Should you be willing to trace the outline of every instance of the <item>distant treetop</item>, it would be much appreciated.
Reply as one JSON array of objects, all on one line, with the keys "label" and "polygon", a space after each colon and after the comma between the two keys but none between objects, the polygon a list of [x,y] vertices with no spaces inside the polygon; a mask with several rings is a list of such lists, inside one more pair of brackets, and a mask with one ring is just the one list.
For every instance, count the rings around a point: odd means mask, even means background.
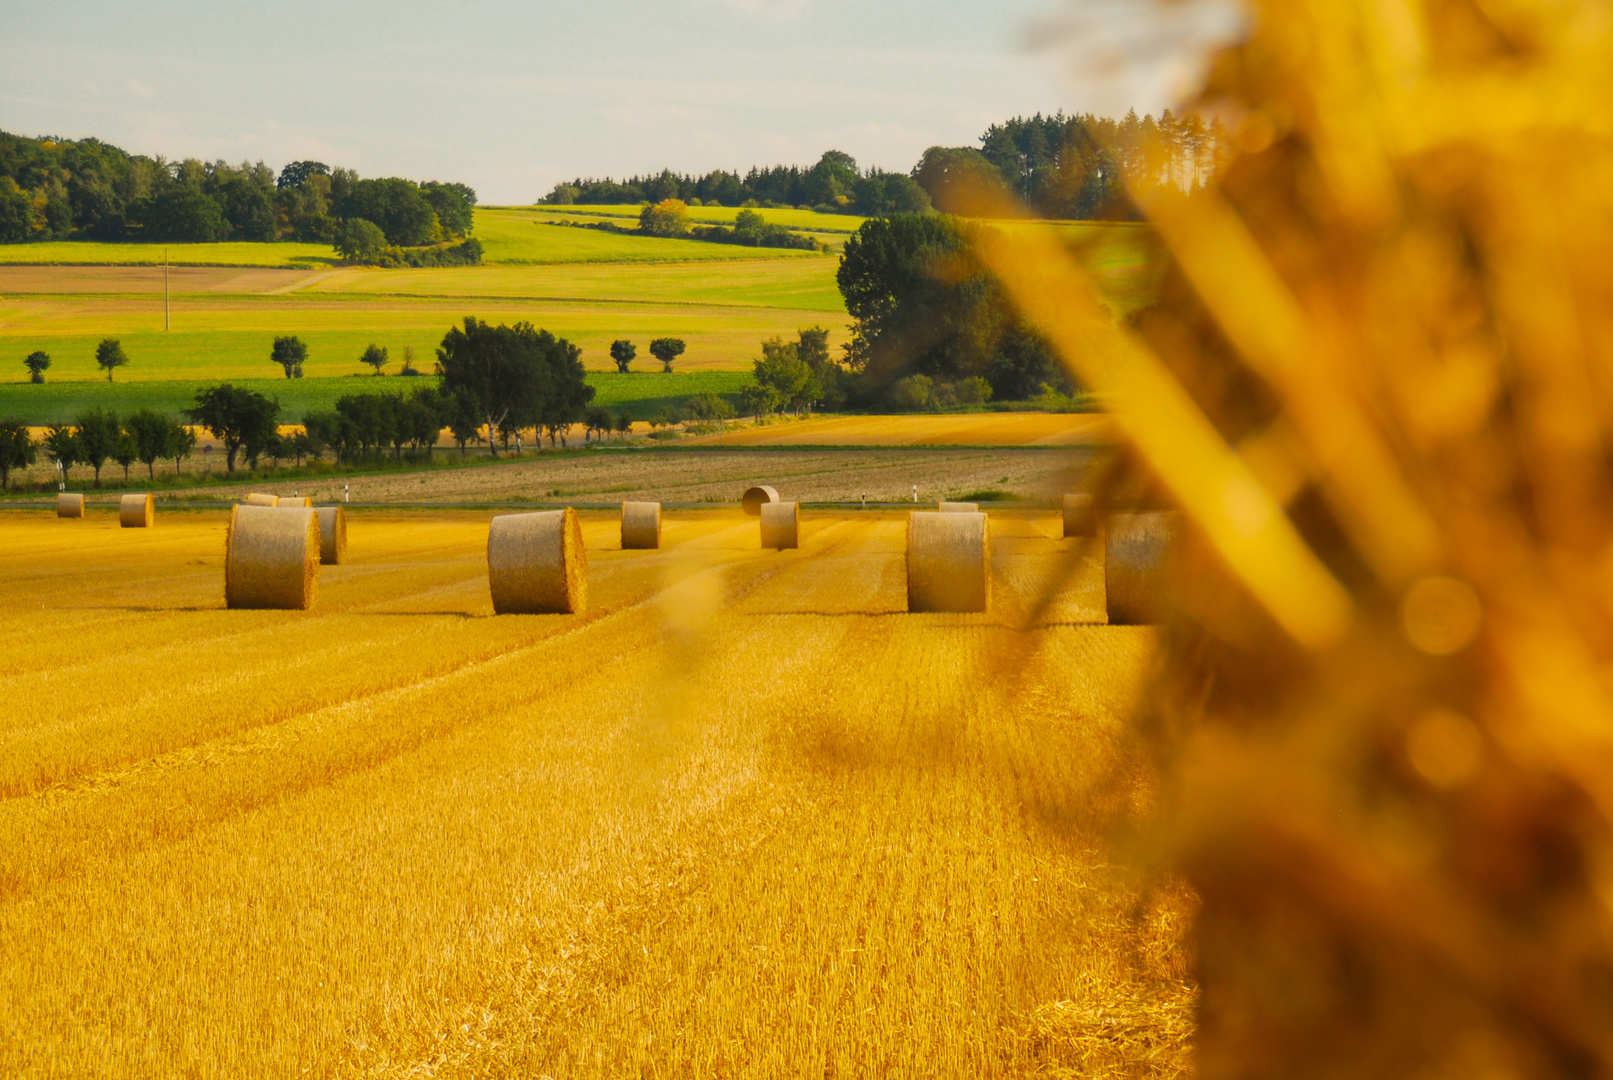
[{"label": "distant treetop", "polygon": [[315,161],[291,162],[276,175],[264,164],[165,160],[130,154],[97,140],[32,139],[0,131],[0,243],[63,239],[181,242],[290,240],[332,244],[341,221],[362,218],[380,227],[389,245],[412,247],[465,238],[472,230],[476,193],[464,184],[391,178],[362,180],[356,172]]},{"label": "distant treetop", "polygon": [[1170,184],[1187,189],[1203,184],[1225,162],[1230,146],[1228,133],[1215,120],[1207,123],[1194,114],[1179,116],[1167,111],[1157,118],[1130,113],[1120,121],[1088,115],[1038,114],[991,125],[979,139],[979,147],[930,147],[908,174],[872,168],[863,173],[850,155],[831,149],[813,166],[752,167],[745,175],[718,170],[697,177],[669,171],[623,179],[578,179],[558,184],[541,202],[552,204],[658,204],[666,200],[733,207],[797,207],[874,216],[927,211],[952,183],[963,177],[986,178],[1016,194],[1030,209],[1047,218],[1131,220],[1139,216],[1127,193],[1128,184]]}]

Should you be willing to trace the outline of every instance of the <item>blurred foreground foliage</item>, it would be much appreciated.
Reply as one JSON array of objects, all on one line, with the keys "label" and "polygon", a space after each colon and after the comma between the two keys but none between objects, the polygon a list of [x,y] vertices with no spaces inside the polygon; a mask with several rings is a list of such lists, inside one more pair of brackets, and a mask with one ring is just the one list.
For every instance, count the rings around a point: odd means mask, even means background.
[{"label": "blurred foreground foliage", "polygon": [[[1109,402],[1131,445],[1132,477],[1109,486],[1179,507],[1190,526],[1175,565],[1174,609],[1142,727],[1170,779],[1148,851],[1197,890],[1198,1070],[1201,1077],[1594,1076],[1613,1070],[1613,575],[1613,272],[1606,257],[1613,189],[1607,102],[1613,74],[1613,26],[1606,3],[1535,0],[1250,0],[1247,40],[1218,57],[1199,107],[1225,119],[1236,149],[1216,184],[1191,195],[1136,184],[1132,191],[1174,258],[1162,302],[1126,327],[1090,315],[1091,283],[1048,235],[984,236],[977,252],[1081,381]],[[952,211],[1009,210],[1006,193],[974,187],[937,200]]]}]

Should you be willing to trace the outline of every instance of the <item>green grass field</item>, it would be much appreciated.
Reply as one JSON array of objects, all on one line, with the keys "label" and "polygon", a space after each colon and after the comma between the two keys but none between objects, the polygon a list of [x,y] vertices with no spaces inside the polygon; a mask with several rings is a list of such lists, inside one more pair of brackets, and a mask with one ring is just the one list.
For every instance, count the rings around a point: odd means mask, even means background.
[{"label": "green grass field", "polygon": [[[782,225],[792,230],[810,233],[853,233],[866,219],[857,215],[825,214],[810,210],[757,208],[757,212],[769,223]],[[481,208],[478,213],[490,209],[532,212],[557,219],[578,218],[583,220],[605,218],[612,220],[629,219],[636,223],[643,208],[638,205],[619,204],[615,205],[584,205]],[[687,216],[690,221],[703,224],[732,224],[741,209],[716,206],[688,207]]]},{"label": "green grass field", "polygon": [[[291,399],[329,402],[354,375],[368,377],[356,358],[371,343],[389,348],[394,373],[410,348],[417,368],[429,372],[444,333],[469,315],[496,322],[529,321],[579,345],[590,372],[612,372],[608,345],[619,337],[639,345],[638,371],[660,374],[647,346],[654,337],[673,336],[688,342],[677,372],[744,378],[763,341],[818,324],[829,329],[831,349],[849,340],[849,320],[834,280],[839,260],[825,255],[617,235],[541,223],[550,208],[485,208],[478,212],[478,232],[497,261],[480,267],[393,271],[331,266],[317,246],[278,244],[176,245],[169,250],[174,263],[240,261],[240,267],[178,266],[164,275],[160,246],[74,243],[0,246],[0,400],[15,414],[40,423],[59,420],[100,399],[174,406],[188,402],[197,383],[252,380],[280,388]],[[1158,239],[1144,227],[1069,223],[1060,227],[1120,314],[1152,302],[1164,262]],[[310,346],[305,380],[293,390],[269,359],[273,338],[294,333]],[[93,361],[95,346],[104,337],[118,338],[132,360],[109,389]],[[844,228],[860,219],[801,211],[769,211],[764,216],[793,227],[825,221]],[[22,358],[39,348],[53,357],[44,388],[26,385]],[[172,328],[164,331],[164,276],[171,290]],[[572,208],[573,212],[631,215],[637,208]],[[731,218],[735,211],[695,207],[701,219]],[[64,265],[23,265],[18,259],[51,257]],[[685,396],[703,387],[654,397]]]},{"label": "green grass field", "polygon": [[[48,382],[43,385],[0,383],[0,418],[21,419],[34,426],[71,422],[84,408],[103,407],[124,415],[144,407],[176,415],[193,405],[196,393],[217,381],[170,379],[123,382]],[[675,372],[671,373],[589,374],[588,383],[596,389],[594,403],[646,420],[665,404],[677,404],[699,392],[733,395],[750,379],[749,373],[734,371]],[[407,393],[427,380],[363,376],[347,378],[235,379],[232,384],[253,389],[280,400],[284,422],[298,422],[309,411],[330,409],[342,395],[365,392]]]},{"label": "green grass field", "polygon": [[[484,259],[490,265],[613,264],[745,261],[807,259],[832,264],[833,258],[819,253],[777,249],[761,249],[688,240],[628,236],[547,223],[553,220],[599,220],[599,216],[556,215],[543,208],[479,208],[476,214],[474,235],[484,244]],[[165,259],[173,266],[222,266],[304,268],[334,267],[339,263],[331,246],[319,244],[277,243],[153,244],[62,241],[42,243],[0,245],[0,265],[96,265],[161,266]],[[767,211],[767,218],[795,228],[794,217],[812,218],[828,232],[856,226],[860,219],[795,211]],[[731,220],[736,211],[727,211],[727,217],[704,216],[701,221]],[[638,207],[629,216],[636,222]]]},{"label": "green grass field", "polygon": [[239,297],[195,297],[176,302],[172,332],[163,331],[161,299],[79,297],[36,297],[0,303],[0,379],[25,379],[24,356],[39,348],[53,357],[47,380],[90,382],[101,376],[94,362],[95,345],[105,336],[119,339],[131,362],[113,376],[119,382],[171,379],[231,379],[273,377],[280,371],[268,358],[275,335],[296,334],[310,349],[305,371],[309,377],[337,377],[368,372],[357,359],[369,342],[389,348],[392,372],[400,369],[405,347],[413,349],[417,369],[430,370],[443,335],[467,315],[507,324],[527,320],[581,346],[584,365],[593,372],[614,370],[608,351],[611,340],[624,337],[638,344],[638,370],[661,370],[647,350],[652,338],[668,335],[686,340],[688,350],[675,366],[681,370],[745,370],[759,353],[761,340],[820,324],[830,328],[834,344],[846,341],[845,316],[817,311],[716,305],[497,300],[467,298]]},{"label": "green grass field", "polygon": [[[485,261],[497,265],[525,265],[555,263],[636,263],[778,259],[806,259],[833,264],[833,258],[822,253],[785,249],[756,248],[691,240],[625,235],[549,222],[568,218],[538,210],[483,208],[476,214],[476,235],[483,243]],[[571,214],[570,219],[586,221],[591,219]]]},{"label": "green grass field", "polygon": [[584,300],[624,304],[728,306],[813,311],[843,317],[846,310],[834,278],[839,261],[812,259],[766,259],[743,261],[617,265],[610,264],[464,268],[453,271],[349,269],[314,277],[294,291],[303,297],[343,294],[351,296],[547,300]]}]

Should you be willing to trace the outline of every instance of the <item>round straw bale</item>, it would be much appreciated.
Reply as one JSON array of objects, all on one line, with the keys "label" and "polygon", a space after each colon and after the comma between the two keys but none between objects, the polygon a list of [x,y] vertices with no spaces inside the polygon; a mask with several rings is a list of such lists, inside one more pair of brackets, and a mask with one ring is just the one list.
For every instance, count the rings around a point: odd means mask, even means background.
[{"label": "round straw bale", "polygon": [[255,493],[249,493],[245,501],[245,505],[275,507],[278,503],[277,497],[271,494]]},{"label": "round straw bale", "polygon": [[621,545],[623,549],[659,549],[662,514],[659,502],[625,502],[621,503]]},{"label": "round straw bale", "polygon": [[496,614],[546,613],[581,613],[586,606],[586,564],[579,518],[573,508],[563,510],[498,516],[491,521],[488,542],[489,583]]},{"label": "round straw bale", "polygon": [[795,502],[782,502],[761,505],[760,513],[761,548],[781,550],[798,548],[799,522],[799,505]]},{"label": "round straw bale", "polygon": [[969,502],[940,501],[938,505],[938,513],[979,513],[978,503]]},{"label": "round straw bale", "polygon": [[59,493],[57,504],[57,514],[59,518],[82,518],[84,514],[84,495],[80,493]]},{"label": "round straw bale", "polygon": [[1093,497],[1089,494],[1064,494],[1062,500],[1063,534],[1064,538],[1096,536],[1096,517],[1093,504]]},{"label": "round straw bale", "polygon": [[318,517],[312,509],[266,507],[259,505],[238,505],[232,508],[226,543],[225,597],[227,608],[306,610],[313,605],[317,584],[320,545]]},{"label": "round straw bale", "polygon": [[154,522],[154,496],[150,494],[136,494],[129,493],[121,495],[119,509],[120,525],[124,528],[138,528],[151,527]]},{"label": "round straw bale", "polygon": [[742,506],[746,514],[752,516],[759,516],[762,505],[771,503],[775,504],[780,501],[778,492],[775,488],[765,485],[747,487],[742,497]]},{"label": "round straw bale", "polygon": [[320,563],[327,565],[337,565],[345,561],[347,538],[344,508],[338,505],[317,508],[316,513],[319,521],[320,539]]},{"label": "round straw bale", "polygon": [[906,555],[908,606],[909,612],[982,612],[987,609],[990,583],[990,548],[988,519],[985,514],[914,512],[909,517]]},{"label": "round straw bale", "polygon": [[1105,573],[1108,620],[1111,625],[1143,625],[1157,623],[1163,619],[1168,599],[1168,561],[1178,538],[1179,522],[1175,513],[1157,512],[1114,516],[1107,518]]},{"label": "round straw bale", "polygon": [[287,496],[278,497],[275,505],[280,507],[297,508],[307,508],[312,507],[311,498],[307,497]]}]

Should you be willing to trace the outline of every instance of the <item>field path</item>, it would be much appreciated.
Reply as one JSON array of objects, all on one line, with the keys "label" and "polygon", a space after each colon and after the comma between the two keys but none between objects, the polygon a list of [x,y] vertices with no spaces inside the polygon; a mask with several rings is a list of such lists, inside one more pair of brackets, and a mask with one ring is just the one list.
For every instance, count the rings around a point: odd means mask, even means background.
[{"label": "field path", "polygon": [[1176,1076],[1187,1059],[1180,902],[1110,864],[1092,796],[1132,774],[1123,720],[1152,654],[1149,630],[1103,626],[1101,565],[1048,516],[1002,515],[994,526],[995,607],[986,615],[906,615],[902,514],[807,517],[800,551],[760,551],[755,521],[732,511],[671,514],[659,552],[620,551],[614,515],[585,514],[591,606],[583,616],[491,617],[485,581],[486,514],[375,514],[353,518],[350,564],[324,568],[313,612],[226,612],[220,598],[223,515],[168,513],[147,533],[14,512],[1,519],[0,686],[13,703],[0,723],[0,1071],[5,1076],[230,1076],[1011,1075],[1058,1070]]}]

